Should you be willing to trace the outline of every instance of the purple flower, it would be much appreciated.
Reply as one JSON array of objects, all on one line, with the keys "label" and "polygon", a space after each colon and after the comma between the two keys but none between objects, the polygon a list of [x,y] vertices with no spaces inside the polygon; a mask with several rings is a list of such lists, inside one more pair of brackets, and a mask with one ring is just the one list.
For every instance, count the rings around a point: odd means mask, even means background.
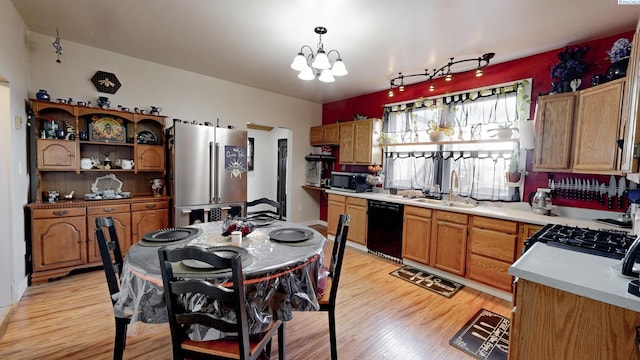
[{"label": "purple flower", "polygon": [[612,47],[607,53],[609,56],[611,62],[614,63],[626,57],[629,57],[630,55],[632,44],[630,41],[625,38],[621,38],[616,41]]},{"label": "purple flower", "polygon": [[554,65],[551,70],[551,78],[558,78],[564,80],[572,80],[581,77],[586,72],[587,66],[583,61],[584,56],[589,49],[588,45],[583,47],[575,46],[571,50],[567,47],[557,55],[560,62]]}]

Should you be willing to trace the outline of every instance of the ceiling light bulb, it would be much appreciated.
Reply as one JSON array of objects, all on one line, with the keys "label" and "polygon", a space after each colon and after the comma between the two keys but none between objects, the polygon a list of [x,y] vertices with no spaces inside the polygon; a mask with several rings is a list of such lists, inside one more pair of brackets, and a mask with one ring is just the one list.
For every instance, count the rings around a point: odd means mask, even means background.
[{"label": "ceiling light bulb", "polygon": [[392,89],[391,88],[388,92],[388,96],[391,97],[395,96],[394,95],[394,93]]},{"label": "ceiling light bulb", "polygon": [[403,92],[405,90],[405,86],[404,85],[400,85],[398,89],[399,89],[400,92]]},{"label": "ceiling light bulb", "polygon": [[452,75],[449,71],[449,73],[447,73],[445,77],[445,81],[451,81],[452,79]]},{"label": "ceiling light bulb", "polygon": [[335,76],[343,76],[348,74],[348,72],[342,60],[343,59],[338,58],[334,64],[332,68],[332,74]]},{"label": "ceiling light bulb", "polygon": [[331,70],[329,69],[324,69],[326,70],[322,70],[321,74],[318,79],[323,82],[334,82],[335,80]]},{"label": "ceiling light bulb", "polygon": [[475,73],[476,75],[476,77],[481,77],[483,74],[483,70],[480,68],[478,68]]},{"label": "ceiling light bulb", "polygon": [[301,51],[294,59],[290,66],[292,69],[298,71],[302,71],[305,67],[309,66],[307,64],[306,58],[305,58],[303,53]]},{"label": "ceiling light bulb", "polygon": [[311,66],[315,68],[321,70],[328,69],[332,66],[331,65],[326,54],[323,49],[318,49],[318,52]]},{"label": "ceiling light bulb", "polygon": [[429,91],[434,91],[435,89],[434,85],[433,84],[432,82],[429,87]]},{"label": "ceiling light bulb", "polygon": [[315,76],[312,70],[309,66],[306,66],[306,67],[302,69],[298,75],[298,78],[302,80],[311,80],[315,79]]}]

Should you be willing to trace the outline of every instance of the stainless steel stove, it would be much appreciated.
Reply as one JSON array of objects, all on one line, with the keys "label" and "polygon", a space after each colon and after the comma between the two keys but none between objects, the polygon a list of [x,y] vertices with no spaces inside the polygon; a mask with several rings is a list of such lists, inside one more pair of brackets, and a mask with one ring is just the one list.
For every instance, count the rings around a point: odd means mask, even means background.
[{"label": "stainless steel stove", "polygon": [[624,231],[614,230],[595,230],[564,225],[552,224],[548,224],[533,235],[525,242],[525,253],[535,242],[542,242],[548,245],[600,256],[617,259],[623,259],[636,237]]}]

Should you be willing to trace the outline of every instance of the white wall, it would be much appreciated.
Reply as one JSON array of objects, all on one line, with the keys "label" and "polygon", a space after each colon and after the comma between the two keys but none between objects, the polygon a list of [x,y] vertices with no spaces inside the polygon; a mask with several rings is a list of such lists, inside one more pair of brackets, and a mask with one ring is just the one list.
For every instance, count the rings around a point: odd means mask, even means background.
[{"label": "white wall", "polygon": [[[0,292],[0,308],[19,300],[27,285],[24,258],[26,250],[25,242],[23,206],[27,203],[29,180],[27,172],[26,117],[25,104],[28,98],[29,68],[29,54],[27,41],[28,31],[10,0],[0,0],[0,228],[2,232],[0,239]],[[24,121],[20,127],[16,128],[14,120],[17,115]]]},{"label": "white wall", "polygon": [[[60,97],[96,102],[97,96],[109,96],[113,108],[119,104],[132,108],[136,107],[147,108],[151,105],[163,107],[162,114],[172,118],[214,122],[219,117],[221,126],[232,125],[245,130],[247,121],[290,129],[292,134],[289,140],[290,166],[300,168],[304,166],[304,155],[309,152],[309,126],[321,124],[321,105],[169,67],[68,41],[62,36],[64,51],[61,64],[56,63],[50,36],[29,32],[10,0],[0,0],[0,82],[9,83],[10,111],[6,111],[7,104],[0,99],[0,220],[0,227],[4,232],[0,239],[0,274],[0,307],[7,305],[7,301],[16,302],[24,291],[26,284],[24,269],[25,241],[23,208],[27,203],[29,177],[27,173],[27,130],[25,125],[15,130],[14,118],[19,115],[26,122],[25,104],[40,89],[46,89],[54,99]],[[318,220],[318,206],[301,188],[305,178],[292,177],[288,193],[290,204],[289,220],[300,222]],[[98,93],[89,80],[97,70],[115,73],[123,85],[115,95]],[[6,278],[5,273],[11,273],[10,279]]]}]

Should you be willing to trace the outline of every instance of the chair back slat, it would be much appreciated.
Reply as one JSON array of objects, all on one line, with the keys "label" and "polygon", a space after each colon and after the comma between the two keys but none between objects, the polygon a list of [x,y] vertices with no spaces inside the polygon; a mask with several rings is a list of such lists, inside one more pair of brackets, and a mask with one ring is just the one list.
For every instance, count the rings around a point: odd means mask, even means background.
[{"label": "chair back slat", "polygon": [[[199,247],[188,246],[181,248],[173,249],[159,248],[158,253],[163,281],[164,293],[172,339],[174,357],[180,358],[182,353],[180,345],[186,339],[188,327],[193,324],[199,324],[217,329],[222,332],[233,332],[238,334],[239,351],[241,359],[249,354],[249,341],[248,318],[245,300],[244,279],[241,256],[237,254],[231,258],[219,256],[215,253]],[[187,280],[177,276],[173,273],[172,264],[184,260],[198,260],[220,269],[231,269],[230,287],[224,287],[201,280]],[[181,300],[187,293],[191,296],[206,296],[208,302],[217,302],[221,307],[225,304],[231,304],[230,308],[236,315],[236,323],[217,318],[207,312],[206,307],[193,310],[183,306]]]},{"label": "chair back slat", "polygon": [[[123,265],[123,259],[116,228],[112,216],[105,218],[95,218],[96,227],[95,234],[99,249],[109,290],[111,297],[112,304],[115,304],[116,299],[112,296],[120,291],[120,284],[119,280]],[[107,240],[107,233],[109,237]],[[107,230],[105,234],[105,229]]]},{"label": "chair back slat", "polygon": [[[250,201],[245,204],[245,217],[271,217],[280,220],[284,220],[284,206],[280,203],[276,201],[266,198],[261,198],[256,200]],[[271,207],[274,209],[264,209],[264,207],[261,207],[262,210],[249,211],[249,208],[258,206],[261,205],[266,205]]]}]

